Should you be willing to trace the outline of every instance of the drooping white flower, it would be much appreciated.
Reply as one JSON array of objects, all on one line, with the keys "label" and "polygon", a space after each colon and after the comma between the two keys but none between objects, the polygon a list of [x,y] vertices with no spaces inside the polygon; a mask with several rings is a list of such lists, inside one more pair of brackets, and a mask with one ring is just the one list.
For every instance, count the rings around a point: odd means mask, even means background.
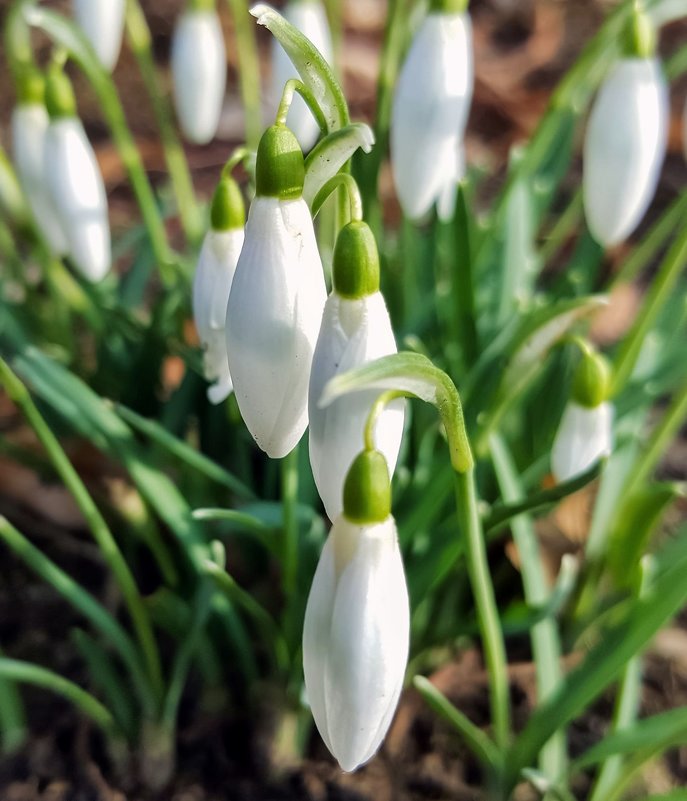
[{"label": "drooping white flower", "polygon": [[[375,359],[398,352],[384,299],[379,290],[379,262],[373,236],[368,226],[360,222],[352,222],[341,231],[334,251],[333,270],[334,289],[326,301],[319,335],[313,359],[309,393],[309,443],[310,461],[315,482],[329,518],[333,520],[341,513],[344,481],[352,462],[362,447],[364,426],[373,403],[379,393],[373,390],[348,394],[324,408],[318,407],[323,389],[331,378]],[[399,400],[384,409],[375,425],[376,447],[384,454],[390,474],[394,470],[402,438],[404,415],[403,401]]]},{"label": "drooping white flower", "polygon": [[[303,654],[306,691],[316,725],[325,743],[345,771],[352,771],[370,759],[378,749],[390,725],[402,688],[409,648],[409,603],[395,522],[387,508],[380,514],[370,514],[371,520],[350,519],[348,507],[335,521],[324,547],[312,584],[304,619]],[[388,479],[384,457],[372,451],[377,457]]]},{"label": "drooping white flower", "polygon": [[111,246],[107,199],[100,169],[81,122],[75,115],[75,104],[69,80],[60,72],[49,77],[47,95],[50,123],[46,132],[44,152],[44,176],[60,225],[66,236],[69,256],[78,270],[89,280],[95,282],[102,279],[111,267]]},{"label": "drooping white flower", "polygon": [[605,401],[593,407],[584,406],[571,399],[566,406],[563,416],[554,440],[551,457],[552,473],[558,482],[563,482],[582,474],[601,458],[610,454],[612,450],[612,432],[613,408],[611,404]]},{"label": "drooping white flower", "polygon": [[11,120],[13,151],[13,158],[18,177],[35,221],[53,254],[59,257],[68,253],[68,243],[59,221],[57,211],[46,186],[44,149],[49,117],[43,101],[42,79],[37,75],[32,76],[22,76],[20,87],[28,90],[27,97],[20,97],[19,102],[13,111]]},{"label": "drooping white flower", "polygon": [[260,448],[274,459],[290,452],[300,439],[308,423],[307,399],[312,359],[326,295],[323,273],[309,210],[301,195],[304,171],[302,153],[293,134],[283,126],[273,126],[264,133],[258,151],[256,170],[256,196],[249,209],[244,245],[237,265],[227,308],[226,332],[229,367],[239,408],[247,426]]},{"label": "drooping white flower", "polygon": [[[332,63],[333,51],[330,31],[325,9],[321,0],[290,0],[282,11],[282,16],[310,40],[327,62]],[[286,122],[296,136],[303,150],[307,151],[314,145],[319,133],[318,125],[307,105],[300,96],[294,96]],[[272,44],[272,97],[275,108],[278,106],[285,83],[290,79],[300,77],[288,56],[275,37]]]},{"label": "drooping white flower", "polygon": [[399,76],[393,100],[390,144],[392,171],[398,196],[405,215],[411,219],[422,218],[436,202],[442,219],[452,214],[456,185],[464,171],[463,139],[471,102],[474,82],[471,21],[467,13],[442,12],[429,12],[415,36]]},{"label": "drooping white flower", "polygon": [[653,197],[666,151],[668,112],[668,94],[666,82],[657,58],[634,58],[619,59],[604,81],[595,100],[588,123],[584,146],[583,194],[586,220],[593,237],[605,247],[617,244],[630,235],[640,221]]},{"label": "drooping white flower", "polygon": [[220,118],[226,83],[226,53],[221,24],[213,3],[200,3],[196,9],[191,2],[177,22],[173,36],[171,58],[174,100],[181,129],[188,140],[197,144],[206,144],[215,136]]},{"label": "drooping white flower", "polygon": [[220,180],[212,202],[211,227],[204,239],[195,273],[193,285],[193,311],[195,323],[204,349],[204,372],[206,380],[214,382],[207,391],[209,401],[214,404],[222,403],[233,389],[228,363],[225,328],[228,299],[237,263],[244,241],[244,222],[245,214],[240,191],[234,180],[227,176]]},{"label": "drooping white flower", "polygon": [[112,71],[118,59],[120,51],[124,24],[125,0],[74,0],[74,11],[78,23],[93,47],[100,61],[108,71]]}]

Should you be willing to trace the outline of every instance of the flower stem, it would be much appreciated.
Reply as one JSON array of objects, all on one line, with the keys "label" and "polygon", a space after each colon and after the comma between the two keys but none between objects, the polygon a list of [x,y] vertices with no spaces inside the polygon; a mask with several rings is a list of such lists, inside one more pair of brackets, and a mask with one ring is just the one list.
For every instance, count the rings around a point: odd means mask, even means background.
[{"label": "flower stem", "polygon": [[[313,218],[317,215],[326,200],[333,191],[340,187],[346,190],[350,211],[350,219],[354,221],[361,221],[363,217],[362,201],[357,183],[353,177],[347,172],[339,172],[326,182],[324,186],[319,191],[313,200],[311,210]],[[339,224],[338,229],[339,231],[343,224]]]},{"label": "flower stem", "polygon": [[478,621],[482,638],[490,685],[490,705],[496,743],[500,749],[506,749],[510,739],[510,707],[505,646],[498,615],[493,586],[489,572],[486,551],[478,508],[473,468],[461,473],[454,471],[454,480],[457,516],[465,543],[468,571],[476,604]]},{"label": "flower stem", "polygon": [[283,556],[282,560],[283,580],[283,588],[286,599],[290,599],[295,591],[297,585],[298,563],[298,533],[297,510],[298,482],[298,445],[290,453],[281,460],[281,487],[283,510]]},{"label": "flower stem", "polygon": [[202,238],[204,223],[197,201],[187,160],[173,123],[168,96],[163,91],[157,78],[152,51],[150,30],[138,0],[127,0],[126,13],[126,27],[128,39],[152,104],[152,109],[160,132],[161,142],[174,193],[185,237],[190,244],[195,244]]},{"label": "flower stem", "polygon": [[262,119],[260,103],[261,94],[260,77],[260,67],[253,23],[244,0],[227,0],[227,4],[232,14],[236,33],[236,43],[239,65],[238,73],[245,118],[245,138],[249,148],[256,151],[262,132]]},{"label": "flower stem", "polygon": [[328,131],[327,121],[313,93],[303,82],[295,78],[291,78],[285,83],[280,102],[276,115],[275,124],[280,125],[286,125],[287,118],[293,99],[295,93],[299,94],[303,99],[311,111],[317,122],[322,136],[326,136]]}]

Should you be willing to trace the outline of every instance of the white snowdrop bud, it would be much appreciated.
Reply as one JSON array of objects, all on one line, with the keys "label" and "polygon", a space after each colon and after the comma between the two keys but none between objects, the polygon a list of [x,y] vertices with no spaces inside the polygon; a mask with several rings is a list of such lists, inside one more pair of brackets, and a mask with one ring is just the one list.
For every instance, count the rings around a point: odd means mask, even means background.
[{"label": "white snowdrop bud", "polygon": [[112,71],[118,59],[121,47],[124,24],[125,0],[74,0],[74,9],[76,20],[93,47],[100,61],[108,71]]},{"label": "white snowdrop bud", "polygon": [[[282,16],[309,39],[327,62],[332,63],[333,51],[330,31],[325,9],[321,0],[290,0],[282,11]],[[307,105],[298,94],[293,100],[287,118],[287,124],[296,136],[303,150],[308,151],[315,143],[320,132],[316,121]],[[272,42],[272,99],[276,110],[279,104],[284,85],[290,79],[300,77],[288,56],[276,38]]]},{"label": "white snowdrop bud", "polygon": [[326,295],[322,266],[309,210],[302,196],[304,173],[303,156],[294,135],[284,126],[275,125],[267,129],[259,145],[256,166],[256,196],[249,209],[244,245],[237,265],[227,307],[226,333],[229,367],[239,408],[247,426],[260,448],[273,458],[285,456],[298,443],[308,424],[307,399],[312,360]]},{"label": "white snowdrop bud", "polygon": [[212,404],[222,403],[233,389],[228,363],[225,328],[228,299],[237,263],[244,241],[245,208],[239,187],[230,176],[223,176],[216,189],[211,208],[211,226],[203,242],[193,283],[193,311],[195,323],[204,349],[204,372],[206,380],[214,382],[208,389],[208,398]]},{"label": "white snowdrop bud", "polygon": [[422,218],[436,202],[440,214],[444,219],[452,214],[455,197],[455,185],[462,177],[464,169],[463,139],[472,97],[474,80],[471,21],[468,14],[440,10],[429,13],[415,36],[399,76],[393,100],[390,144],[392,171],[399,200],[406,216],[411,219]]},{"label": "white snowdrop bud", "polygon": [[220,118],[226,83],[226,53],[222,29],[213,0],[192,0],[177,22],[173,36],[171,58],[174,97],[177,114],[182,131],[188,140],[197,144],[206,144],[215,136]]},{"label": "white snowdrop bud", "polygon": [[54,255],[59,257],[68,254],[68,244],[58,218],[58,214],[46,185],[44,152],[46,135],[49,123],[49,116],[44,104],[44,89],[42,75],[33,70],[20,76],[18,83],[18,104],[13,111],[11,120],[13,152],[13,158],[18,177],[35,221],[48,246]]},{"label": "white snowdrop bud", "polygon": [[[334,521],[342,509],[344,480],[354,459],[362,447],[365,424],[373,403],[379,393],[373,390],[348,394],[324,408],[318,406],[325,385],[336,375],[397,351],[390,320],[383,297],[379,291],[379,259],[374,238],[368,226],[362,222],[352,222],[343,228],[338,237],[333,258],[333,290],[326,302],[319,335],[313,359],[309,393],[309,452],[314,479],[329,518]],[[385,407],[375,426],[376,446],[386,459],[389,471],[393,473],[401,443],[404,418],[404,405],[401,399]]]},{"label": "white snowdrop bud", "polygon": [[384,457],[377,451],[364,451],[354,462],[347,478],[344,511],[335,521],[325,544],[312,584],[304,619],[303,654],[306,691],[316,725],[326,745],[345,771],[352,771],[369,760],[378,749],[390,725],[400,696],[407,662],[409,642],[409,602],[395,522],[390,513],[389,479]]},{"label": "white snowdrop bud", "polygon": [[642,218],[654,195],[667,146],[668,100],[667,86],[657,58],[634,58],[620,59],[611,70],[601,87],[593,105],[587,129],[584,146],[583,195],[586,220],[592,234],[599,243],[607,247],[617,244],[631,234]]},{"label": "white snowdrop bud", "polygon": [[102,279],[111,267],[111,247],[107,200],[102,176],[91,145],[87,138],[81,122],[76,115],[74,98],[70,82],[62,72],[55,71],[48,77],[46,98],[51,120],[46,133],[44,152],[44,172],[46,184],[68,245],[68,254],[76,267],[88,280],[95,282]]}]

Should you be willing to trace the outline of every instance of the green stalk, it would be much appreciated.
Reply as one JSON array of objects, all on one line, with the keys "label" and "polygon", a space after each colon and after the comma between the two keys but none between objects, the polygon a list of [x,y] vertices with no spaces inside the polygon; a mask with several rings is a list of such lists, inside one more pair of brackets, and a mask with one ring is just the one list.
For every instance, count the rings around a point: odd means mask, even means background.
[{"label": "green stalk", "polygon": [[[641,700],[642,678],[642,661],[641,656],[634,656],[627,664],[621,676],[615,706],[611,731],[617,732],[629,727],[636,720]],[[622,775],[624,760],[621,755],[615,755],[605,760],[598,775],[590,797],[590,801],[605,801],[611,790]],[[636,598],[645,598],[650,588],[651,559],[646,558],[641,561],[640,566],[641,575],[636,590]]]},{"label": "green stalk", "polygon": [[27,731],[25,713],[23,703],[16,684],[10,679],[0,678],[0,697],[2,701],[0,705],[0,751],[5,754],[10,753],[22,746],[27,738]]},{"label": "green stalk", "polygon": [[510,706],[506,656],[503,635],[500,625],[495,597],[488,566],[486,550],[482,532],[475,486],[474,469],[470,468],[464,472],[454,472],[455,491],[457,516],[465,543],[468,572],[475,600],[490,684],[490,705],[496,743],[499,749],[506,749],[510,740]]},{"label": "green stalk", "polygon": [[188,164],[183,147],[175,129],[168,96],[163,91],[157,77],[152,51],[150,30],[138,0],[127,0],[125,21],[128,40],[137,62],[152,105],[152,109],[160,132],[160,138],[182,225],[187,242],[195,246],[203,236],[204,228],[204,219],[198,205]]},{"label": "green stalk", "polygon": [[262,133],[262,119],[260,101],[261,96],[260,75],[260,66],[256,42],[254,23],[248,11],[248,5],[242,0],[227,0],[227,4],[233,17],[236,35],[235,39],[237,48],[239,67],[238,73],[245,118],[245,139],[248,146],[251,150],[256,150]]},{"label": "green stalk", "polygon": [[[545,606],[550,600],[551,595],[545,576],[537,538],[530,517],[523,514],[512,519],[510,525],[518,552],[526,603],[532,607]],[[547,618],[532,626],[531,635],[532,647],[536,670],[538,698],[540,702],[549,697],[558,687],[562,681],[560,641],[555,620]],[[519,503],[523,497],[515,465],[504,441],[497,433],[490,436],[490,447],[495,470],[504,501],[508,503]],[[550,781],[554,781],[565,772],[567,765],[567,755],[565,730],[562,726],[540,750],[540,768]]]},{"label": "green stalk", "polygon": [[116,146],[134,191],[160,272],[161,279],[166,286],[172,286],[175,276],[172,253],[169,247],[165,227],[154,194],[139,153],[129,128],[112,78],[99,62],[84,36],[75,24],[62,15],[48,9],[33,5],[26,9],[25,16],[29,24],[44,31],[55,44],[65,49],[86,75],[96,94]]},{"label": "green stalk", "polygon": [[476,317],[470,233],[470,215],[465,182],[460,182],[456,202],[456,212],[453,223],[454,239],[454,261],[451,271],[451,283],[453,295],[454,317],[457,324],[459,336],[458,340],[462,347],[467,368],[473,366],[479,354],[479,342],[476,324]]},{"label": "green stalk", "polygon": [[539,251],[539,260],[542,265],[548,264],[552,257],[557,254],[564,243],[578,227],[583,205],[581,187],[572,196],[562,214],[557,215],[555,224],[545,236],[544,241]]},{"label": "green stalk", "polygon": [[634,324],[627,336],[615,359],[612,394],[616,395],[623,390],[633,371],[645,339],[655,322],[666,301],[670,298],[678,278],[687,263],[687,225],[683,225],[664,259],[644,301],[643,306]]},{"label": "green stalk", "polygon": [[60,477],[75,500],[117,581],[129,611],[155,694],[160,698],[163,683],[160,659],[152,627],[134,579],[112,534],[78,474],[70,462],[58,441],[43,419],[24,385],[0,357],[0,378],[9,396],[18,406],[43,445]]},{"label": "green stalk", "polygon": [[119,734],[118,728],[112,715],[97,699],[74,683],[47,669],[24,661],[0,657],[0,676],[13,681],[29,684],[47,689],[67,699],[104,731],[106,735],[110,736]]},{"label": "green stalk", "polygon": [[298,528],[297,513],[298,491],[298,445],[290,453],[281,460],[281,492],[283,508],[283,555],[282,559],[283,587],[285,597],[288,601],[296,590],[298,574]]}]

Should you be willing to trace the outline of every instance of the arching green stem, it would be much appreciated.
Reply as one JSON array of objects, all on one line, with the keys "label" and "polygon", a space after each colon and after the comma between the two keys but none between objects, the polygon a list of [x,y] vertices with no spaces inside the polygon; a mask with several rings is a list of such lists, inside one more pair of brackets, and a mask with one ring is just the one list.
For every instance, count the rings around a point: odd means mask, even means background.
[{"label": "arching green stem", "polygon": [[348,173],[338,173],[327,181],[320,191],[316,195],[313,201],[311,209],[313,217],[316,216],[331,193],[339,187],[343,187],[347,191],[350,207],[350,216],[352,221],[359,221],[363,219],[362,202],[358,186],[354,178]]},{"label": "arching green stem", "polygon": [[327,122],[325,117],[312,91],[300,80],[292,78],[285,83],[279,107],[276,114],[275,123],[285,125],[290,107],[295,93],[299,94],[308,106],[316,120],[322,136],[326,136],[328,131]]}]

